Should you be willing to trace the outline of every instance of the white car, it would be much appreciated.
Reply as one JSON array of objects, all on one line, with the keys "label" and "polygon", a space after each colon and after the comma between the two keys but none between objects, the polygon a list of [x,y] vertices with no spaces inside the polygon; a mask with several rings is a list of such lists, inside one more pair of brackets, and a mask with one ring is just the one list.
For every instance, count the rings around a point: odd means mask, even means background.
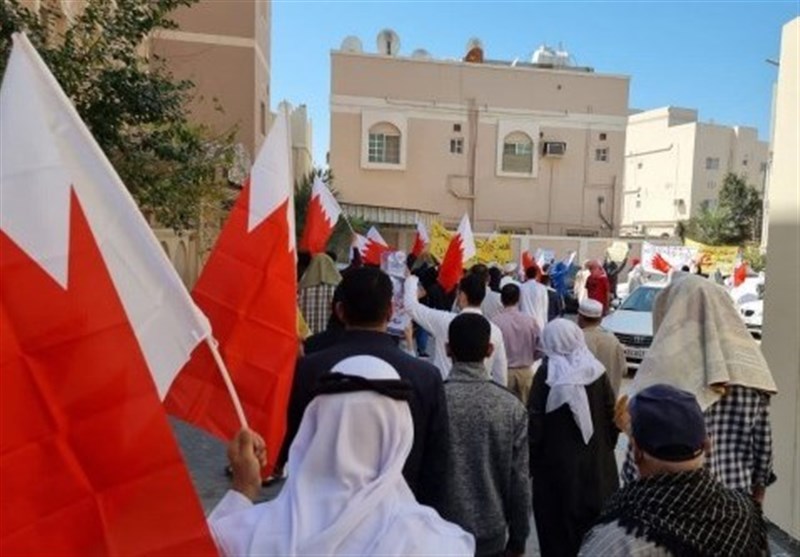
[{"label": "white car", "polygon": [[763,311],[763,299],[760,299],[752,301],[746,302],[739,305],[739,312],[748,330],[754,338],[760,339],[762,335]]},{"label": "white car", "polygon": [[652,308],[656,296],[666,285],[662,283],[646,283],[637,288],[625,298],[615,311],[603,319],[602,327],[615,335],[623,345],[629,370],[637,370],[652,342],[653,337],[652,322]]}]

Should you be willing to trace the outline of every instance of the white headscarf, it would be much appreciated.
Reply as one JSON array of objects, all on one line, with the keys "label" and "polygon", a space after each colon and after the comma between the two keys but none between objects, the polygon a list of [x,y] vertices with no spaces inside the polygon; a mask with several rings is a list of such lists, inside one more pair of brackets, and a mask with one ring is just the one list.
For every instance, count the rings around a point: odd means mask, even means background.
[{"label": "white headscarf", "polygon": [[[218,545],[226,548],[226,553],[238,555],[351,555],[474,554],[473,537],[455,525],[445,521],[432,509],[418,504],[401,473],[413,443],[413,425],[408,403],[390,398],[371,391],[349,393],[317,396],[306,409],[297,435],[289,452],[287,482],[276,499],[223,519],[214,530]],[[387,362],[371,356],[355,356],[342,361],[333,370],[374,380],[399,379],[397,372]],[[225,520],[239,521],[234,526],[223,524]],[[220,540],[228,531],[235,532]]]},{"label": "white headscarf", "polygon": [[598,379],[605,371],[605,366],[588,350],[583,332],[576,324],[566,319],[558,318],[545,325],[541,340],[544,352],[548,357],[547,372],[548,376],[546,382],[550,388],[546,404],[546,413],[552,412],[563,405],[568,404],[585,443],[589,443],[594,431],[588,399],[585,387]]},{"label": "white headscarf", "polygon": [[655,383],[665,383],[693,393],[704,411],[719,400],[726,385],[741,385],[774,394],[777,388],[761,351],[749,333],[725,290],[700,276],[677,272],[671,283],[655,299],[653,311],[653,328],[655,335],[651,346],[638,370],[630,389],[632,395]]}]

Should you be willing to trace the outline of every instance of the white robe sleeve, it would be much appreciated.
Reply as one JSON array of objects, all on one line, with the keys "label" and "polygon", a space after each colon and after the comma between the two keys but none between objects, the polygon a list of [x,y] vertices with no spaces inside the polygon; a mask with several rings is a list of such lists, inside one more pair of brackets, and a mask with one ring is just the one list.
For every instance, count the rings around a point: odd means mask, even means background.
[{"label": "white robe sleeve", "polygon": [[207,519],[207,523],[215,543],[222,556],[237,556],[247,554],[255,529],[260,510],[252,501],[242,494],[234,490],[228,490],[225,495],[211,512]]}]

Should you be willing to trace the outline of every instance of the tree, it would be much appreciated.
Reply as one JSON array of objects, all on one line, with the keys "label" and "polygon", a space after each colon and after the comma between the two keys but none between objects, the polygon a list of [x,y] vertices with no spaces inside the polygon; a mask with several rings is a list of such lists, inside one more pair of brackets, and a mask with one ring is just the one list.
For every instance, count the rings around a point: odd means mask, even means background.
[{"label": "tree", "polygon": [[179,229],[194,228],[198,223],[200,202],[216,194],[222,180],[219,170],[229,163],[232,152],[232,133],[214,138],[206,128],[189,123],[186,105],[192,96],[193,83],[174,80],[159,60],[146,58],[142,45],[153,29],[177,27],[168,15],[176,8],[193,4],[196,0],[89,0],[83,10],[71,21],[67,21],[62,12],[44,1],[37,13],[20,5],[19,0],[4,0],[0,12],[0,72],[4,72],[11,46],[11,33],[24,30],[45,61],[144,212],[154,218],[160,225]]},{"label": "tree", "polygon": [[748,185],[743,177],[729,172],[724,178],[722,187],[719,196],[719,206],[725,210],[732,221],[733,233],[729,240],[733,244],[741,244],[750,241],[755,241],[759,239],[760,227],[763,208],[761,197],[757,190],[753,187]]},{"label": "tree", "polygon": [[725,175],[719,197],[718,207],[712,210],[704,207],[699,214],[686,221],[681,221],[676,228],[676,233],[682,238],[688,237],[710,245],[743,245],[748,242],[757,241],[759,236],[762,212],[762,204],[760,196],[756,189],[748,185],[743,178],[732,173]]}]

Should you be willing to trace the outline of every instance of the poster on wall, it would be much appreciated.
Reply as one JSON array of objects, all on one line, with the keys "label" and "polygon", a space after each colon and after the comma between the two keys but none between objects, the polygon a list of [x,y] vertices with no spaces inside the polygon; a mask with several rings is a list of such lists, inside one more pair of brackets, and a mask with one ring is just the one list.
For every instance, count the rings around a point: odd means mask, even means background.
[{"label": "poster on wall", "polygon": [[642,242],[641,261],[644,271],[666,274],[671,270],[679,270],[684,266],[691,267],[695,261],[698,253],[698,249],[688,246],[660,245],[652,244],[648,242]]}]

